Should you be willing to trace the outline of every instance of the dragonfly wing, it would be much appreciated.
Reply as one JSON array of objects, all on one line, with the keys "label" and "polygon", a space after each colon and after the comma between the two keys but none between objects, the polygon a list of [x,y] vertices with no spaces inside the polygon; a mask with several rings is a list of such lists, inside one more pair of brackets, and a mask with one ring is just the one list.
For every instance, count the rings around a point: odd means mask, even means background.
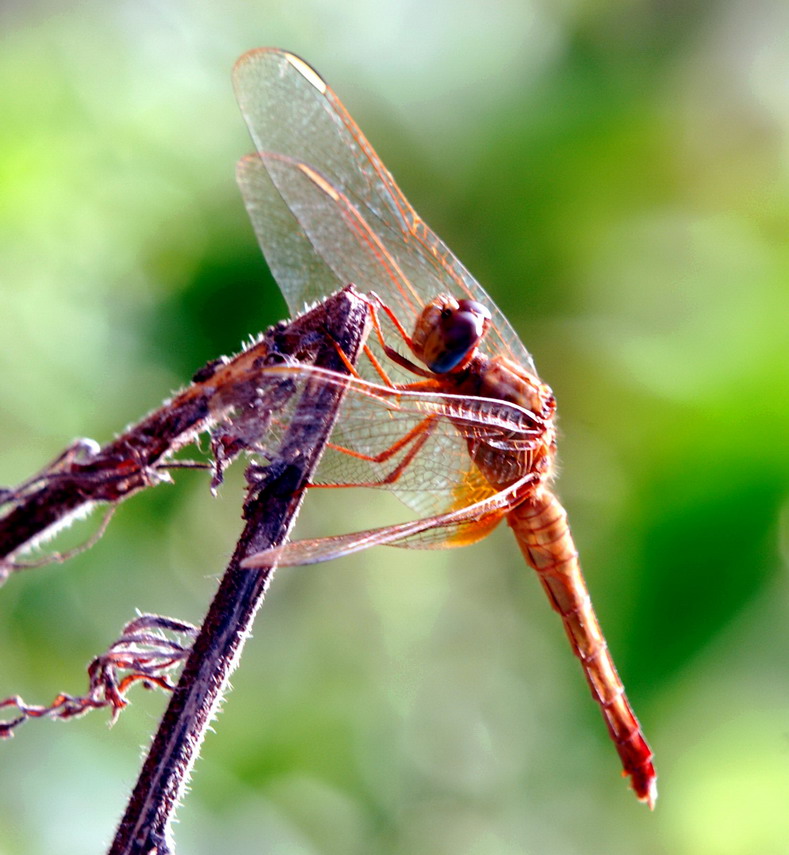
[{"label": "dragonfly wing", "polygon": [[[233,72],[236,95],[262,161],[281,197],[276,207],[286,204],[302,228],[308,241],[299,243],[301,263],[309,242],[337,276],[339,284],[353,283],[376,291],[392,308],[406,327],[412,326],[423,304],[445,291],[481,302],[492,312],[492,325],[484,346],[489,353],[501,353],[533,370],[532,359],[503,315],[475,279],[412,209],[390,174],[335,94],[311,67],[294,55],[277,49],[259,49],[242,56]],[[313,194],[309,202],[302,189],[298,170],[283,170],[276,165],[285,161],[308,167],[320,180],[366,223],[368,232],[375,235],[404,276],[393,278],[387,269],[378,269],[366,285],[346,270],[341,254],[316,237],[317,213],[306,214],[313,203],[326,213]],[[316,296],[316,290],[327,283],[323,278],[318,285],[304,277],[281,279],[274,270],[292,311],[297,312]],[[261,175],[244,165],[240,185],[249,209],[261,209],[261,200],[271,198],[271,187],[257,188]],[[265,210],[252,216],[260,244],[273,270],[285,263],[275,260],[280,251],[267,226]],[[334,207],[334,216],[343,212]]]},{"label": "dragonfly wing", "polygon": [[501,520],[532,488],[534,477],[531,473],[509,487],[468,506],[446,513],[386,527],[341,535],[293,542],[269,549],[248,558],[241,565],[245,567],[269,566],[275,563],[280,566],[293,566],[320,563],[380,545],[393,545],[412,548],[448,548],[468,545],[486,536]]},{"label": "dragonfly wing", "polygon": [[236,172],[238,181],[252,225],[271,272],[283,293],[294,316],[350,282],[341,280],[315,250],[305,232],[284,201],[258,156],[252,155],[239,161]]},{"label": "dragonfly wing", "polygon": [[[405,253],[406,270],[400,262],[401,241],[384,241],[380,222],[377,231],[359,210],[342,191],[311,167],[282,155],[261,153],[243,159],[238,165],[237,176],[254,229],[273,274],[292,308],[303,308],[300,302],[321,299],[339,287],[353,283],[361,292],[378,292],[401,320],[413,318],[420,300],[412,289],[414,257]],[[410,382],[414,375],[388,360],[386,366],[393,381]],[[396,347],[403,341],[384,314],[381,319],[388,342]],[[432,295],[442,292],[442,284],[434,275],[429,281]],[[372,379],[376,378],[371,366],[359,368]],[[377,340],[373,339],[369,344],[381,355]]]},{"label": "dragonfly wing", "polygon": [[[489,498],[497,492],[473,463],[468,451],[468,440],[476,440],[508,450],[527,445],[533,440],[533,418],[529,412],[515,405],[496,400],[430,392],[397,390],[315,367],[294,364],[269,366],[262,370],[259,380],[260,388],[289,388],[292,399],[298,399],[297,390],[307,382],[335,384],[345,390],[342,412],[316,475],[316,484],[378,486],[394,492],[401,501],[421,516],[428,516],[457,510]],[[277,440],[287,427],[293,412],[286,406],[281,409],[273,408],[269,416],[269,436]],[[266,444],[276,447],[274,440]]]}]

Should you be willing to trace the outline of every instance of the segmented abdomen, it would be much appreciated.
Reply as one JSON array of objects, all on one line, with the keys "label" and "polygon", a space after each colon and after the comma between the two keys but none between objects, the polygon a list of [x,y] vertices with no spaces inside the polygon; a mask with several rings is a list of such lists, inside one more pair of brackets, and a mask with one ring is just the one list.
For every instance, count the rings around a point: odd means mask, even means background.
[{"label": "segmented abdomen", "polygon": [[553,607],[560,615],[574,651],[581,663],[594,698],[600,706],[610,734],[622,761],[624,773],[630,776],[635,794],[652,808],[657,795],[656,776],[652,760],[652,754],[626,696],[592,606],[564,510],[556,498],[545,488],[509,513],[508,519],[526,559],[537,573]]}]

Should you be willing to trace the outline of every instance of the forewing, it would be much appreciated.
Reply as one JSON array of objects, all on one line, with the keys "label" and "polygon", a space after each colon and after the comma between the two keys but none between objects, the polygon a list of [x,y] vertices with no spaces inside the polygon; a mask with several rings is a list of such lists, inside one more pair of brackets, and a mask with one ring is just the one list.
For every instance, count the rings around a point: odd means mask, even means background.
[{"label": "forewing", "polygon": [[[533,371],[533,362],[507,321],[482,288],[444,244],[417,215],[338,98],[313,69],[293,54],[274,49],[259,49],[244,55],[235,66],[234,79],[237,97],[259,154],[259,165],[251,158],[243,160],[239,170],[239,182],[261,246],[293,313],[301,311],[305,304],[351,282],[365,290],[374,290],[390,305],[406,328],[411,329],[422,306],[443,291],[482,302],[492,313],[492,324],[484,345],[487,352],[503,354]],[[348,229],[354,233],[335,242],[326,239]],[[359,235],[363,234],[367,250],[360,249]],[[370,236],[377,251],[369,256]],[[288,223],[284,209],[289,210],[294,222]],[[326,217],[338,220],[334,225],[324,222]]]}]

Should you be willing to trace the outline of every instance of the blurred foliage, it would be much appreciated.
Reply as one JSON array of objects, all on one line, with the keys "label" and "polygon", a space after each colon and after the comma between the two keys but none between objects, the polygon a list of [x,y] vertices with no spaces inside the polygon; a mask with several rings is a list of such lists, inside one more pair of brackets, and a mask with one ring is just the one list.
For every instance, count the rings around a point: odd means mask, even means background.
[{"label": "blurred foliage", "polygon": [[[332,2],[50,4],[42,1],[0,9],[0,420],[3,483],[23,480],[79,434],[105,441],[186,382],[195,368],[285,315],[284,304],[264,267],[232,178],[234,161],[250,147],[228,81],[233,59],[257,44],[280,44],[306,57],[332,83],[413,202],[509,314],[558,397],[562,427],[560,495],[566,501],[595,601],[626,685],[656,752],[662,794],[654,816],[638,805],[618,778],[617,760],[558,625],[504,530],[467,551],[423,554],[384,550],[320,568],[279,572],[175,829],[181,850],[295,853],[602,853],[770,855],[787,851],[787,556],[789,232],[789,12],[782,2],[491,3]],[[17,691],[33,702],[84,686],[84,663],[109,643],[137,608],[199,621],[240,527],[241,476],[234,472],[219,501],[210,499],[205,475],[187,472],[176,483],[125,504],[100,544],[71,563],[14,577],[0,592],[0,697]],[[108,842],[165,699],[141,692],[111,733],[99,715],[69,725],[29,724],[1,748],[0,853],[95,852]],[[382,524],[400,512],[382,496],[348,496],[346,504],[311,496],[298,530],[313,535]],[[78,540],[95,521],[67,534]]]}]

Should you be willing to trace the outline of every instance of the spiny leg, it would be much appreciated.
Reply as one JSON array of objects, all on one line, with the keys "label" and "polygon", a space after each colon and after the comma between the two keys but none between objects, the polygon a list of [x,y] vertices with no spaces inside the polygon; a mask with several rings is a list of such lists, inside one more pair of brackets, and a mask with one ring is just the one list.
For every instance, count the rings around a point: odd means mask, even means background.
[{"label": "spiny leg", "polygon": [[[378,295],[371,293],[366,298],[374,331],[382,349],[389,359],[412,373],[429,379],[434,378],[434,374],[403,356],[388,344],[380,323],[379,310],[384,312],[390,320],[401,338],[410,351],[414,350],[413,339],[407,332],[395,313]],[[364,352],[384,384],[392,388],[397,388],[388,375],[386,371],[369,347],[365,344]],[[350,365],[344,354],[339,354],[347,369],[359,380],[359,375],[355,368]]]},{"label": "spiny leg", "polygon": [[395,483],[401,476],[428,440],[436,424],[438,416],[430,414],[394,443],[376,455],[369,455],[332,443],[327,443],[328,447],[354,458],[377,464],[384,463],[404,448],[410,444],[411,446],[396,467],[380,480],[365,482],[353,482],[333,484],[310,484],[309,488],[320,488],[327,489],[357,487],[378,487]]}]

